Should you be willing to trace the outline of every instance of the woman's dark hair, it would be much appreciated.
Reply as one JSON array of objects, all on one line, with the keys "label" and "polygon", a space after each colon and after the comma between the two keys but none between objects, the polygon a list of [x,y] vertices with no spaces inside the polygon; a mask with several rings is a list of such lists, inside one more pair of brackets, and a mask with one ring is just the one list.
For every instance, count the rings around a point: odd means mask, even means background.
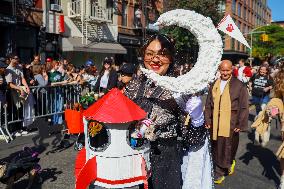
[{"label": "woman's dark hair", "polygon": [[146,49],[152,41],[157,40],[160,42],[161,46],[161,51],[165,51],[170,55],[171,59],[173,62],[176,51],[175,46],[173,40],[168,37],[168,36],[161,34],[158,34],[150,36],[143,46],[141,55],[144,57],[144,53]]},{"label": "woman's dark hair", "polygon": [[258,75],[260,73],[260,69],[263,67],[265,67],[267,71],[267,76],[270,76],[270,71],[269,66],[268,66],[264,64],[260,65],[260,66],[258,70]]},{"label": "woman's dark hair", "polygon": [[163,51],[167,53],[168,54],[171,61],[171,63],[167,72],[167,75],[173,75],[174,71],[174,66],[175,56],[176,50],[175,45],[173,40],[167,36],[162,34],[156,34],[151,36],[150,36],[143,46],[140,53],[143,58],[144,58],[144,55],[145,51],[149,45],[152,41],[157,40],[159,41],[161,45],[161,50],[159,51]]},{"label": "woman's dark hair", "polygon": [[103,66],[99,73],[100,77],[101,76],[103,75],[105,71],[105,67],[104,66],[105,64],[109,64],[110,66],[110,72],[112,69],[112,65],[111,67],[112,63],[112,60],[110,58],[106,57],[103,62]]},{"label": "woman's dark hair", "polygon": [[40,65],[36,65],[32,66],[32,69],[33,75],[41,74],[42,72],[42,66]]}]

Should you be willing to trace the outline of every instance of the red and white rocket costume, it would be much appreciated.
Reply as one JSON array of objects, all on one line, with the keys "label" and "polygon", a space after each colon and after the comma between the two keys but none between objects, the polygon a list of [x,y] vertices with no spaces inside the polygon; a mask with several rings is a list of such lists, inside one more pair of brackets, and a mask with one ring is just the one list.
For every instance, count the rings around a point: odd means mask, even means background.
[{"label": "red and white rocket costume", "polygon": [[[76,189],[85,189],[94,181],[95,185],[108,188],[122,188],[134,186],[144,183],[145,188],[147,188],[147,173],[150,167],[149,161],[150,149],[148,144],[138,149],[131,148],[128,141],[128,129],[130,124],[134,121],[143,119],[146,117],[146,113],[137,105],[125,96],[117,89],[113,89],[106,95],[90,107],[84,112],[85,148],[81,151],[78,154],[75,165]],[[107,147],[102,151],[98,151],[90,146],[88,128],[88,120],[94,120],[104,125],[109,133],[109,142]]]}]

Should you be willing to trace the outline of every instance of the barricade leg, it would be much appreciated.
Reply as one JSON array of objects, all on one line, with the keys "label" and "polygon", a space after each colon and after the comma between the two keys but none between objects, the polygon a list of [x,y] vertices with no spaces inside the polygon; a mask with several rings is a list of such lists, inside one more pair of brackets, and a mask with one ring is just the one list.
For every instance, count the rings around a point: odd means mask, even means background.
[{"label": "barricade leg", "polygon": [[8,118],[7,109],[7,105],[4,106],[4,110],[5,124],[5,128],[6,132],[8,135],[11,141],[13,140],[13,138],[10,132],[9,133],[8,124]]}]

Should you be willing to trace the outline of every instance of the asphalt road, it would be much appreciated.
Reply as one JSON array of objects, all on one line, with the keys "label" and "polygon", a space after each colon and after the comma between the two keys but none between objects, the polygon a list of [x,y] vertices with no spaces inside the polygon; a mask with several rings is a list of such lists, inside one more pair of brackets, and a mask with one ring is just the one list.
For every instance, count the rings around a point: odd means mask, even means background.
[{"label": "asphalt road", "polygon": [[[226,178],[225,182],[215,187],[218,189],[273,189],[279,184],[279,163],[274,154],[281,143],[280,136],[279,122],[278,125],[278,129],[276,129],[275,119],[272,125],[272,131],[271,140],[268,145],[264,148],[253,144],[253,135],[252,131],[241,133],[239,149],[237,155],[237,161],[235,173],[233,175]],[[7,145],[4,141],[0,141],[0,160],[6,159],[11,155],[21,150],[25,146],[31,147],[40,153],[40,164],[42,168],[41,176],[44,182],[40,183],[35,183],[33,189],[48,189],[52,188],[57,189],[74,189],[74,169],[73,171],[75,157],[77,152],[71,147],[66,149],[57,147],[60,143],[61,133],[49,136],[48,131],[39,129],[42,135],[43,133],[44,138],[39,138],[38,132],[33,135],[19,137]],[[14,188],[19,189],[24,189],[27,183],[26,177],[16,183]],[[35,125],[41,128],[46,128],[46,123],[44,120],[40,120],[35,123]],[[0,188],[4,188],[4,185],[0,184]],[[254,116],[250,116],[251,119]]]}]

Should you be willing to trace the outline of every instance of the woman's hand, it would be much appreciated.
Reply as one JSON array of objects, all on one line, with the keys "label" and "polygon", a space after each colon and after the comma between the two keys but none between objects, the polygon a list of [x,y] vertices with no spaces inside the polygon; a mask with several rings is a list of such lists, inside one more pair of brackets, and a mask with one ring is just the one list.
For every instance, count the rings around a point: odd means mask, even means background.
[{"label": "woman's hand", "polygon": [[31,84],[29,85],[34,85],[35,84],[35,80],[33,79],[32,80],[31,79],[29,83]]},{"label": "woman's hand", "polygon": [[234,131],[236,133],[240,132],[240,129],[239,128],[235,128]]},{"label": "woman's hand", "polygon": [[208,129],[212,128],[211,127],[211,125],[209,124],[205,124],[205,128]]}]

